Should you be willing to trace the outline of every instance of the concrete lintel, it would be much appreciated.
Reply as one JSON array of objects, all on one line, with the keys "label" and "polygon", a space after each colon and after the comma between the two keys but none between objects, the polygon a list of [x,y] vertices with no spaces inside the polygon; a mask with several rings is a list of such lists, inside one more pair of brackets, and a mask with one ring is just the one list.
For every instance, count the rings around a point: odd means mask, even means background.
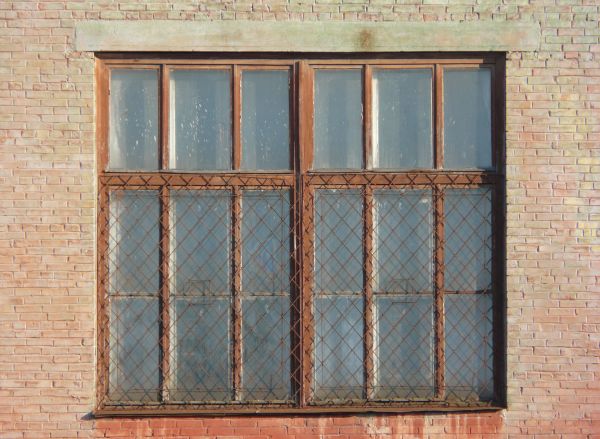
[{"label": "concrete lintel", "polygon": [[162,52],[363,52],[522,51],[538,50],[540,42],[540,27],[538,23],[488,21],[466,22],[296,22],[219,21],[215,22],[149,20],[145,21],[84,21],[76,24],[75,47],[77,51]]}]

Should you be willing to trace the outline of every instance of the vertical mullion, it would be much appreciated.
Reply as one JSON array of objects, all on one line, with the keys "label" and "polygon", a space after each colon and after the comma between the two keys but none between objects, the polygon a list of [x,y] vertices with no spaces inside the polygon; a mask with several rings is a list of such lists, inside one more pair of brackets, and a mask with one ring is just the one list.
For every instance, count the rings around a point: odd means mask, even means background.
[{"label": "vertical mullion", "polygon": [[170,107],[169,102],[170,98],[169,71],[168,67],[162,64],[160,71],[160,87],[159,91],[160,101],[159,107],[160,121],[160,126],[159,130],[160,134],[160,169],[166,170],[170,167],[169,160],[170,155],[169,150],[169,113]]},{"label": "vertical mullion", "polygon": [[364,298],[364,317],[365,321],[363,339],[364,337],[364,359],[365,393],[366,399],[372,399],[374,396],[375,384],[374,361],[374,326],[373,307],[374,309],[372,284],[373,272],[373,260],[372,243],[374,231],[373,220],[373,192],[371,186],[366,186],[364,195],[363,216],[364,231],[363,238],[364,270],[363,285],[365,297]]},{"label": "vertical mullion", "polygon": [[314,151],[314,96],[313,73],[311,68],[306,61],[300,61],[299,66],[299,134],[300,156],[300,172],[303,176],[312,166]]},{"label": "vertical mullion", "polygon": [[233,244],[233,283],[232,287],[233,293],[232,319],[233,341],[233,366],[232,370],[233,376],[233,396],[234,400],[239,401],[241,397],[242,363],[242,338],[241,283],[241,207],[242,209],[241,190],[238,186],[233,189],[232,217],[233,233],[232,246]]},{"label": "vertical mullion", "polygon": [[160,278],[160,303],[161,323],[160,330],[161,360],[161,379],[162,401],[169,401],[170,354],[170,301],[169,268],[169,252],[170,248],[169,235],[169,222],[170,198],[169,189],[164,185],[160,191]]},{"label": "vertical mullion", "polygon": [[108,189],[105,185],[99,188],[98,211],[99,236],[98,247],[98,270],[99,288],[97,301],[98,303],[98,315],[97,320],[99,335],[98,371],[99,371],[98,379],[97,400],[101,404],[108,398],[110,357],[110,322],[108,302],[109,266],[108,268],[109,242],[109,208]]},{"label": "vertical mullion", "polygon": [[239,170],[241,166],[241,77],[240,68],[237,64],[233,66],[232,85],[232,143],[233,141],[232,150],[232,164],[234,170]]},{"label": "vertical mullion", "polygon": [[434,165],[436,169],[442,169],[444,161],[443,134],[444,127],[443,104],[443,68],[438,63],[434,67],[434,91],[433,95],[434,101],[435,127]]},{"label": "vertical mullion", "polygon": [[311,68],[306,61],[299,61],[298,66],[298,128],[299,162],[297,183],[299,191],[299,202],[301,206],[299,210],[300,218],[299,230],[301,255],[300,264],[300,341],[300,372],[299,405],[304,408],[311,399],[312,373],[312,361],[314,330],[314,319],[312,307],[312,287],[314,244],[314,224],[313,219],[314,205],[313,192],[304,179],[312,165],[313,155],[313,116],[314,110],[313,93],[313,76]]},{"label": "vertical mullion", "polygon": [[434,208],[435,240],[435,254],[434,258],[435,264],[434,295],[434,313],[435,355],[435,396],[439,399],[443,399],[445,395],[445,348],[444,327],[445,323],[444,304],[444,244],[445,240],[444,235],[444,194],[442,190],[439,186],[434,186],[434,197],[435,203]]},{"label": "vertical mullion", "polygon": [[364,68],[363,77],[363,118],[364,122],[363,141],[364,146],[363,149],[363,167],[366,169],[372,169],[372,90],[372,70],[371,66],[367,64]]},{"label": "vertical mullion", "polygon": [[312,363],[314,346],[314,327],[315,323],[312,304],[313,298],[314,246],[314,189],[303,181],[302,186],[303,196],[302,202],[303,206],[301,227],[302,231],[302,244],[303,248],[302,271],[302,306],[301,311],[302,329],[302,375],[300,401],[300,406],[306,406],[312,397],[313,367]]}]

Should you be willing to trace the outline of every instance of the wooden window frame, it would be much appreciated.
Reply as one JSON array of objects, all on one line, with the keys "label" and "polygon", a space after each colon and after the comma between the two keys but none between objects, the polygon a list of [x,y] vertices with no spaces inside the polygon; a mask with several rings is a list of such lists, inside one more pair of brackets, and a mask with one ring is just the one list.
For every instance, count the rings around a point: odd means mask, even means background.
[{"label": "wooden window frame", "polygon": [[[300,54],[294,57],[284,54],[249,54],[224,56],[212,54],[129,54],[110,53],[96,55],[96,128],[98,195],[98,271],[97,318],[98,338],[96,416],[124,416],[185,415],[190,414],[323,413],[497,410],[506,407],[505,288],[504,278],[505,216],[504,134],[505,54],[351,54]],[[160,279],[169,279],[169,188],[230,188],[233,193],[233,385],[236,397],[230,404],[171,404],[164,401],[156,403],[113,403],[108,401],[108,320],[106,298],[108,231],[104,226],[108,209],[108,190],[123,189],[157,189],[160,195]],[[380,187],[426,187],[432,189],[435,231],[434,280],[435,397],[428,401],[369,401],[373,386],[373,350],[371,305],[373,296],[371,284],[372,258],[365,257],[364,269],[365,325],[364,339],[365,393],[368,399],[357,403],[324,405],[311,402],[311,382],[313,328],[312,307],[312,267],[313,243],[307,237],[314,233],[312,196],[315,188],[364,187],[364,220],[366,231],[372,226],[372,189]],[[240,221],[240,193],[243,188],[289,188],[292,192],[291,213],[295,226],[294,278],[291,298],[299,312],[292,317],[292,362],[297,359],[290,377],[298,399],[291,404],[250,404],[237,400],[241,379]],[[443,300],[444,220],[442,188],[472,188],[483,186],[492,187],[492,257],[494,388],[494,401],[455,402],[444,399],[444,335]],[[227,171],[193,172],[168,170],[169,148],[169,72],[171,68],[192,69],[231,68],[232,126],[232,169]],[[371,81],[373,68],[432,68],[432,129],[434,165],[432,169],[399,171],[369,169],[372,133],[371,109],[372,99]],[[159,169],[152,171],[112,171],[108,169],[109,105],[109,85],[110,69],[132,69],[149,68],[159,70]],[[363,170],[312,170],[314,134],[314,68],[356,68],[363,72]],[[290,69],[290,170],[286,172],[241,171],[241,71],[246,69]],[[492,170],[443,170],[443,69],[486,67],[492,70]],[[161,306],[161,351],[169,352],[169,306]],[[169,355],[163,355],[160,368],[164,395],[169,369]],[[169,282],[160,280],[160,297],[165,304],[169,299]],[[364,253],[370,252],[371,239],[366,234],[363,239]]]}]

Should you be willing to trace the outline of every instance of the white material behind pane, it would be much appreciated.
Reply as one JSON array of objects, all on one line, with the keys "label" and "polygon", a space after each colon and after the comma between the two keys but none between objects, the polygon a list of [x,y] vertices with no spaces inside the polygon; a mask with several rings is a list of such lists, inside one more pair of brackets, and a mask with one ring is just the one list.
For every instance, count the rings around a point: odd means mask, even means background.
[{"label": "white material behind pane", "polygon": [[243,71],[242,76],[242,169],[249,170],[281,170],[290,168],[289,105],[290,79],[289,70],[280,70],[276,71]]},{"label": "white material behind pane", "polygon": [[147,69],[143,70],[121,69],[111,70],[110,86],[109,157],[109,169],[114,170],[158,170],[158,74],[156,70]]},{"label": "white material behind pane", "polygon": [[488,169],[492,167],[491,147],[491,70],[487,68],[480,69],[446,70],[443,77],[444,85],[444,169],[450,169],[479,168]]},{"label": "white material behind pane", "polygon": [[388,169],[400,169],[433,168],[432,113],[432,74],[430,69],[405,69],[401,70],[381,69],[373,71],[373,113],[372,122],[373,140],[372,145],[373,151],[372,164],[373,168]]},{"label": "white material behind pane", "polygon": [[182,170],[224,170],[231,169],[232,143],[231,120],[231,76],[229,71],[209,70],[172,70],[170,76],[170,168]]},{"label": "white material behind pane", "polygon": [[363,117],[362,106],[362,70],[317,70],[315,74],[314,119],[314,133],[315,151],[313,169],[360,169],[362,165],[362,121]]}]

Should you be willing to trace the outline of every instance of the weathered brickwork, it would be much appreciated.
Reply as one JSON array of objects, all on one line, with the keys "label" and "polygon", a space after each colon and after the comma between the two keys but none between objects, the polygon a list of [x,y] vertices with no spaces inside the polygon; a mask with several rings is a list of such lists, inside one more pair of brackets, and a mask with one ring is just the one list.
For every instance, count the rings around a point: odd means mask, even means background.
[{"label": "weathered brickwork", "polygon": [[[263,438],[280,437],[489,437],[600,438],[600,3],[596,0],[395,0],[335,0],[156,2],[0,1],[0,438],[67,437],[179,437],[220,436]],[[512,52],[507,55],[506,129],[507,179],[507,259],[508,411],[487,413],[339,416],[130,419],[94,420],[89,415],[94,403],[95,349],[95,227],[94,55],[74,50],[74,25],[78,20],[279,20],[430,21],[509,20],[541,23],[541,46],[538,52]]]}]

